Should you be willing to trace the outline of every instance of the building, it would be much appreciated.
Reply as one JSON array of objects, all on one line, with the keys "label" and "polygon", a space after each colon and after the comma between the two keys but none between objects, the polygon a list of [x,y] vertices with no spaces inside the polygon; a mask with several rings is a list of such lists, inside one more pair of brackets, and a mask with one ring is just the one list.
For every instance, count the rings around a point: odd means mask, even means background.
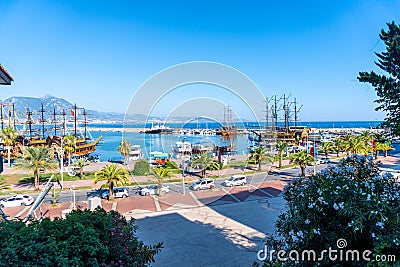
[{"label": "building", "polygon": [[0,85],[11,85],[11,81],[12,83],[14,80],[13,78],[4,67],[0,64]]}]

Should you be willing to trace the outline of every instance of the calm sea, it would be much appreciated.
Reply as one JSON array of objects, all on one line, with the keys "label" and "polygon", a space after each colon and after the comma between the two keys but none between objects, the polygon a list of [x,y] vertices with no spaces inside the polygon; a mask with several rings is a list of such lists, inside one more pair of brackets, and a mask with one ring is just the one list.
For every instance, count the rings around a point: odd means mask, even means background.
[{"label": "calm sea", "polygon": [[[199,135],[185,136],[180,136],[177,134],[154,134],[132,133],[112,132],[106,131],[92,131],[91,134],[94,139],[101,135],[103,138],[101,143],[96,150],[100,155],[102,161],[107,161],[109,158],[122,156],[116,150],[122,139],[127,139],[133,145],[140,145],[142,149],[142,153],[146,156],[151,152],[156,151],[162,151],[167,153],[171,153],[172,148],[175,143],[185,137],[185,140],[193,144],[197,144],[202,143],[206,144],[227,145],[232,142],[236,145],[238,154],[243,154],[247,153],[247,148],[248,144],[247,135],[239,135],[233,140],[225,139],[221,136],[203,136]],[[381,123],[378,121],[364,121],[358,122],[302,122],[297,124],[313,128],[367,128],[376,127]],[[214,129],[221,127],[220,123],[212,122],[190,122],[188,123],[169,123],[168,126],[172,128],[189,128],[193,129],[198,128],[203,129],[207,128]],[[131,124],[127,125],[119,124],[90,124],[91,127],[100,128],[143,128],[144,124]],[[250,128],[260,126],[255,123],[236,123],[239,128]],[[146,127],[151,127],[151,124],[146,124]]]}]

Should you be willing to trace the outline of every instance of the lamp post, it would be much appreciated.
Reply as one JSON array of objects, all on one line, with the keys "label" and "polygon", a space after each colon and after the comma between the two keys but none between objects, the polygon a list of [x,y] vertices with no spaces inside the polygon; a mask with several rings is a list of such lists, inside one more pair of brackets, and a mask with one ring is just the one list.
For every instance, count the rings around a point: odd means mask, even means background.
[{"label": "lamp post", "polygon": [[186,158],[182,157],[182,182],[183,194],[185,194],[185,185],[184,181],[185,177],[185,159]]},{"label": "lamp post", "polygon": [[63,182],[63,174],[64,170],[63,166],[64,162],[64,155],[63,142],[63,138],[61,135],[61,160],[60,165],[61,163],[60,167],[61,181],[61,185],[62,189],[64,187]]}]

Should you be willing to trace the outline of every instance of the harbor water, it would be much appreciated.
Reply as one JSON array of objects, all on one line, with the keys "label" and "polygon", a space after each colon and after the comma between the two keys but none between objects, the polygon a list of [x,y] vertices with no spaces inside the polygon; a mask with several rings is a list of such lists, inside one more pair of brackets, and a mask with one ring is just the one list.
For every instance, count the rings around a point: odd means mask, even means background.
[{"label": "harbor water", "polygon": [[[233,139],[225,139],[221,136],[215,135],[208,136],[204,135],[196,135],[162,134],[148,134],[132,132],[108,131],[107,128],[136,128],[151,127],[151,124],[100,124],[91,124],[90,127],[101,128],[105,129],[102,131],[91,131],[92,138],[103,137],[102,141],[97,148],[97,152],[100,153],[100,160],[107,161],[108,159],[121,156],[116,150],[122,139],[126,139],[133,145],[140,145],[144,156],[147,157],[150,152],[159,151],[170,154],[175,143],[184,139],[188,142],[194,145],[202,143],[208,145],[214,144],[220,146],[226,146],[232,143],[236,148],[236,154],[247,154],[248,140],[247,135],[238,135]],[[363,121],[361,122],[303,122],[298,124],[311,128],[355,128],[355,129],[377,127],[380,121]],[[167,125],[172,128],[203,129],[216,129],[222,126],[218,123],[214,122],[190,122],[185,124],[179,123],[172,123]],[[259,126],[255,123],[247,122],[236,124],[240,128],[249,128]],[[399,151],[393,151],[394,154]]]}]

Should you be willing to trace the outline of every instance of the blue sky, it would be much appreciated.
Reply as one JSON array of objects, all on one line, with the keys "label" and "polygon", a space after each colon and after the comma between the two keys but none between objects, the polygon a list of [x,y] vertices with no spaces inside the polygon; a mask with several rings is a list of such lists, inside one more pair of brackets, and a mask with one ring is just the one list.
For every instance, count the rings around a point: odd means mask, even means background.
[{"label": "blue sky", "polygon": [[[15,78],[13,86],[0,88],[0,100],[13,95],[26,96],[42,96],[49,94],[64,98],[88,109],[124,112],[136,90],[152,75],[172,65],[193,61],[210,61],[226,64],[241,71],[255,82],[266,96],[292,94],[303,107],[300,116],[302,121],[361,120],[381,120],[385,114],[374,112],[376,95],[370,86],[358,82],[356,78],[359,71],[378,70],[373,63],[375,59],[374,51],[383,51],[378,35],[381,29],[386,27],[385,23],[393,20],[400,24],[400,1],[190,1],[126,1],[38,0],[32,1],[0,0],[0,61]],[[221,97],[224,102],[235,105],[235,98],[224,93],[218,94],[220,89],[205,85],[203,89],[197,85],[195,90],[181,88],[180,94],[186,97],[206,97],[210,92],[214,92],[213,98]],[[171,103],[178,98],[171,95],[155,110],[160,114],[168,114],[176,103]]]}]

